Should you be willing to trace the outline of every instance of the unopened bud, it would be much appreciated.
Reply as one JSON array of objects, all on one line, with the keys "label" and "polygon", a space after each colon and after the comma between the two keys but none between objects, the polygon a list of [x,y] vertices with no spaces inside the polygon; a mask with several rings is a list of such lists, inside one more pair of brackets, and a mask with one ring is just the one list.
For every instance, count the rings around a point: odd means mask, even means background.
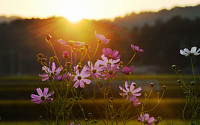
[{"label": "unopened bud", "polygon": [[177,83],[181,83],[181,80],[177,80]]},{"label": "unopened bud", "polygon": [[180,75],[181,71],[181,70],[177,70],[177,71]]},{"label": "unopened bud", "polygon": [[70,66],[71,64],[71,62],[67,62],[67,65]]},{"label": "unopened bud", "polygon": [[192,81],[191,84],[194,85],[196,84],[195,81]]},{"label": "unopened bud", "polygon": [[163,89],[166,90],[167,86],[165,85],[163,85]]},{"label": "unopened bud", "polygon": [[176,68],[176,65],[172,65],[172,69],[176,70],[177,66]]},{"label": "unopened bud", "polygon": [[69,52],[67,51],[63,51],[63,58],[68,58],[69,56]]},{"label": "unopened bud", "polygon": [[54,61],[54,57],[51,57],[50,56],[49,61],[53,62]]},{"label": "unopened bud", "polygon": [[154,83],[150,83],[151,88],[152,87],[155,87],[155,84]]},{"label": "unopened bud", "polygon": [[83,52],[84,52],[84,48],[81,48],[80,51]]},{"label": "unopened bud", "polygon": [[47,43],[49,43],[50,39],[51,41],[51,36],[52,35],[48,34],[47,33],[46,38]]},{"label": "unopened bud", "polygon": [[77,53],[75,52],[77,52],[76,48],[73,48],[73,52]]},{"label": "unopened bud", "polygon": [[43,58],[44,55],[41,53],[40,53],[36,56],[39,58]]}]

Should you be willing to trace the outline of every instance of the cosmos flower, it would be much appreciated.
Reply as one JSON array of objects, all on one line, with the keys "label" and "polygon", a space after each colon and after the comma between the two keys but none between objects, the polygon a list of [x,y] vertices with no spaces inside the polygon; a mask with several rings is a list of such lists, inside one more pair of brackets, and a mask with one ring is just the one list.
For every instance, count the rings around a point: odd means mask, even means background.
[{"label": "cosmos flower", "polygon": [[100,44],[101,42],[106,44],[109,43],[110,39],[107,39],[102,35],[97,34],[95,30],[95,35],[99,42]]},{"label": "cosmos flower", "polygon": [[134,66],[130,66],[130,68],[126,67],[123,67],[121,71],[119,71],[123,74],[129,75],[134,69]]},{"label": "cosmos flower", "polygon": [[117,54],[120,53],[116,50],[112,51],[112,49],[108,48],[107,49],[103,48],[103,53],[105,56],[106,57],[109,59],[111,59],[116,60],[120,58],[120,55]]},{"label": "cosmos flower", "polygon": [[96,62],[94,66],[93,65],[89,60],[88,62],[88,67],[89,65],[88,69],[91,74],[92,77],[95,78],[100,79],[101,73],[102,69],[103,71],[103,66],[98,66],[100,65]]},{"label": "cosmos flower", "polygon": [[44,88],[44,89],[43,93],[42,90],[39,88],[36,89],[36,90],[38,94],[39,95],[31,94],[31,96],[32,100],[30,101],[33,101],[38,104],[42,103],[46,103],[52,101],[53,99],[54,98],[49,97],[55,93],[52,92],[48,93],[49,88]]},{"label": "cosmos flower", "polygon": [[58,42],[65,46],[81,46],[85,44],[84,42],[76,41],[71,40],[67,41],[64,41],[60,39],[59,41],[58,39]]},{"label": "cosmos flower", "polygon": [[144,115],[142,114],[140,114],[139,118],[138,116],[138,121],[144,123],[142,124],[153,125],[155,120],[154,117],[150,117],[149,114],[145,113]]},{"label": "cosmos flower", "polygon": [[129,87],[129,85],[127,81],[125,81],[125,90],[123,87],[119,86],[120,90],[124,92],[118,94],[122,95],[120,96],[126,95],[126,99],[129,100],[131,99],[131,96],[140,96],[141,94],[142,93],[137,93],[143,89],[140,87],[139,87],[135,89],[135,84],[133,81]]},{"label": "cosmos flower", "polygon": [[76,74],[74,78],[74,82],[75,82],[74,86],[76,89],[79,85],[81,88],[84,88],[84,83],[89,84],[91,83],[91,80],[85,78],[90,76],[90,73],[86,70],[88,69],[87,66],[84,66],[81,72],[79,74],[79,70],[76,70]]},{"label": "cosmos flower", "polygon": [[197,51],[197,47],[192,47],[190,51],[186,48],[182,50],[180,50],[180,54],[186,56],[186,57],[189,56],[196,56],[200,55],[200,47]]},{"label": "cosmos flower", "polygon": [[106,58],[104,54],[101,55],[102,60],[97,60],[97,64],[107,67],[108,64],[111,64],[112,67],[121,60],[119,59],[114,60],[112,59],[108,59],[107,56]]},{"label": "cosmos flower", "polygon": [[39,74],[39,76],[43,77],[42,81],[45,81],[49,79],[50,78],[54,78],[54,76],[58,75],[61,71],[63,68],[61,65],[60,67],[56,69],[55,62],[52,62],[52,70],[50,70],[47,66],[43,66],[42,69],[45,73],[46,74]]},{"label": "cosmos flower", "polygon": [[60,81],[65,80],[70,81],[71,75],[72,74],[68,72],[67,74],[59,75],[54,77],[55,80]]},{"label": "cosmos flower", "polygon": [[141,104],[141,101],[140,103],[137,97],[132,95],[131,97],[130,95],[130,101],[132,102],[134,106],[137,106]]},{"label": "cosmos flower", "polygon": [[116,72],[120,69],[119,68],[118,64],[116,64],[113,66],[110,65],[112,64],[108,64],[107,67],[103,67],[104,73],[102,75],[106,81],[109,77],[111,79],[116,76],[117,76]]},{"label": "cosmos flower", "polygon": [[131,47],[134,51],[139,52],[144,52],[144,50],[139,48],[138,46],[135,46],[131,44]]}]

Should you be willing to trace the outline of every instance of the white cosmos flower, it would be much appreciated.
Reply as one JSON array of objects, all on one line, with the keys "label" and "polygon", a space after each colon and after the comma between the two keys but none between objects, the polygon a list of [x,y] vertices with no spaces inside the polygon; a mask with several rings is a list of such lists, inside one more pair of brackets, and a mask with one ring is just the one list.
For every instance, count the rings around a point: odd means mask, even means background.
[{"label": "white cosmos flower", "polygon": [[192,55],[196,56],[200,55],[200,47],[197,51],[197,47],[192,47],[190,51],[186,48],[182,50],[180,50],[180,54],[186,56],[186,57],[189,56],[194,56]]}]

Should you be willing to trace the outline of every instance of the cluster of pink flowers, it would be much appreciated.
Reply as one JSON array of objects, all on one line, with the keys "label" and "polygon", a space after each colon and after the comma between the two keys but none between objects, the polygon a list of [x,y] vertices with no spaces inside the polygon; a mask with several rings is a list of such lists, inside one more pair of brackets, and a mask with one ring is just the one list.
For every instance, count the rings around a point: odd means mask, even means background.
[{"label": "cluster of pink flowers", "polygon": [[[118,51],[117,50],[113,50],[109,48],[104,48],[103,50],[103,54],[101,55],[101,59],[99,59],[94,63],[91,61],[87,61],[87,65],[81,66],[75,65],[77,66],[72,67],[72,64],[68,64],[70,65],[70,72],[67,72],[67,71],[63,73],[63,68],[61,65],[60,67],[56,69],[56,67],[55,62],[51,62],[51,69],[46,66],[43,66],[42,69],[45,73],[38,75],[42,77],[42,81],[50,80],[63,81],[72,83],[73,87],[76,88],[80,87],[83,88],[90,84],[91,84],[91,79],[102,79],[106,80],[108,79],[112,79],[120,72],[123,74],[130,75],[133,70],[134,70],[134,66],[129,66],[131,67],[124,66],[123,68],[123,64],[120,64],[120,56]],[[140,90],[141,92],[142,88],[140,87],[136,88],[136,84],[135,82],[129,83],[125,80],[124,89],[122,86],[118,86],[121,91],[119,94],[124,97],[131,102],[135,106],[139,106],[141,103],[137,97],[141,96]],[[54,94],[53,91],[49,93],[48,92],[49,88],[44,88],[44,92],[39,88],[35,89],[37,90],[38,95],[32,94],[31,96],[32,100],[30,101],[33,101],[38,104],[53,101],[52,95]],[[149,118],[149,114],[141,114],[138,118],[138,120],[144,124],[153,125],[155,120],[153,116]],[[72,46],[79,47],[85,45],[85,43],[83,42],[70,40],[68,41],[58,40],[58,42],[65,46],[71,46],[72,50]],[[95,35],[98,41],[98,45],[100,43],[105,43],[105,44],[109,43],[110,39],[107,39],[102,35],[97,34],[95,30]],[[134,50],[135,54],[138,52],[144,52],[144,50],[139,48],[138,46],[132,45],[131,44],[131,48]],[[69,58],[70,55],[68,51],[64,51],[63,54],[63,58]],[[50,38],[48,38],[48,42],[50,42]],[[71,56],[71,62],[69,63],[72,63],[72,58]],[[89,46],[85,48],[89,49]],[[130,62],[131,62],[133,58],[129,61]],[[69,124],[73,125],[74,123]]]}]

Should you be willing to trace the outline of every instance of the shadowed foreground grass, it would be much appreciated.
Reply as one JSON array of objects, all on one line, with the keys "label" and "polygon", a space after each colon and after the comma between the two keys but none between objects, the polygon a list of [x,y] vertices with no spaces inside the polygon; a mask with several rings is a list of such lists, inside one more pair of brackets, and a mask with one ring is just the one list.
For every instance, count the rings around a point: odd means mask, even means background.
[{"label": "shadowed foreground grass", "polygon": [[[162,121],[157,125],[189,125],[189,122],[186,122],[178,120],[168,120],[166,121]],[[1,125],[41,125],[41,123],[36,121],[32,122],[0,122]],[[141,124],[137,121],[129,121],[126,125],[139,125]],[[96,125],[103,125],[105,124],[101,121],[98,121]],[[118,125],[124,125],[122,122],[119,122]],[[83,124],[81,125],[86,125],[84,124],[86,123],[82,122]],[[111,124],[111,122],[108,123]],[[116,124],[115,122],[114,125]],[[86,124],[89,125],[91,124]]]}]

